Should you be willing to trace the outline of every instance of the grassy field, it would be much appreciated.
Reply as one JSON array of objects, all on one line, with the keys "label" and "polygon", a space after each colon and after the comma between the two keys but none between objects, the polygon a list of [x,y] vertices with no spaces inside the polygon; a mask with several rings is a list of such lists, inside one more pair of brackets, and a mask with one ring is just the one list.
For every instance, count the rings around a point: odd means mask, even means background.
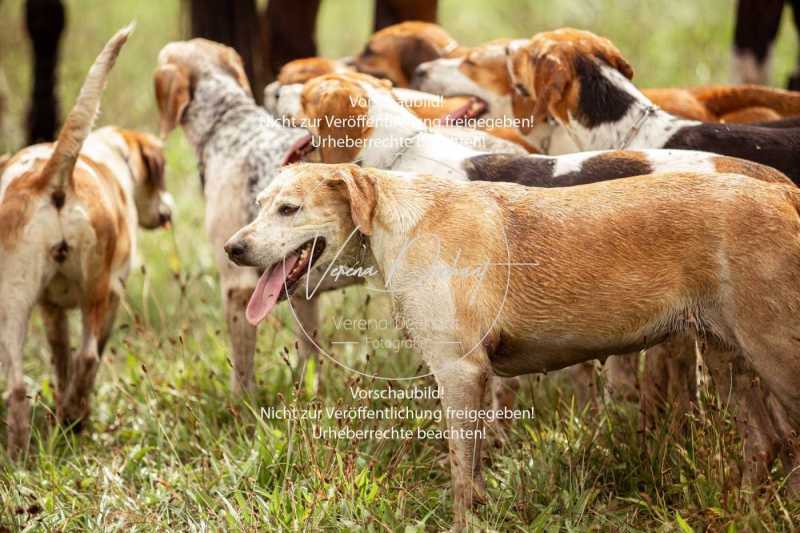
[{"label": "grassy field", "polygon": [[[435,530],[449,527],[451,494],[445,442],[438,440],[323,440],[314,438],[315,427],[341,427],[335,420],[286,422],[266,419],[259,410],[267,406],[380,408],[397,402],[353,400],[348,387],[379,388],[386,384],[344,370],[326,360],[296,380],[290,367],[295,352],[290,313],[283,308],[262,326],[256,360],[257,394],[243,402],[229,395],[228,341],[221,312],[218,281],[203,230],[202,198],[193,153],[179,131],[167,141],[169,188],[179,203],[173,231],[141,234],[141,265],[132,273],[117,329],[98,376],[91,429],[75,437],[53,425],[52,371],[40,320],[33,318],[24,361],[34,401],[35,429],[31,453],[24,465],[12,465],[0,452],[0,530],[291,530],[300,529]],[[638,435],[636,407],[610,403],[597,415],[574,412],[568,382],[557,378],[526,380],[519,405],[536,407],[537,419],[513,425],[509,445],[491,453],[486,473],[491,503],[476,511],[475,526],[489,530],[729,530],[796,530],[800,525],[800,506],[782,499],[779,477],[757,494],[735,488],[739,445],[723,405],[704,393],[702,419],[691,420],[686,435],[671,434],[666,423],[654,434]],[[457,39],[468,45],[499,36],[527,36],[537,31],[567,25],[592,29],[613,39],[636,68],[640,86],[676,86],[727,81],[733,18],[733,1],[611,0],[503,0],[496,2],[441,0],[441,20]],[[107,37],[133,18],[138,29],[121,56],[106,93],[100,122],[153,131],[157,120],[151,86],[156,54],[163,44],[184,35],[180,1],[68,0],[69,24],[63,46],[59,93],[67,110],[91,62]],[[7,81],[9,110],[0,133],[0,152],[20,148],[31,66],[19,0],[0,1],[0,65]],[[321,53],[333,57],[358,51],[369,33],[369,1],[323,0],[318,35]],[[341,362],[366,373],[405,377],[416,372],[421,361],[411,353],[380,349],[369,354],[355,349],[341,354]],[[323,316],[384,317],[387,302],[369,298],[358,288],[323,297]],[[774,75],[782,84],[797,54],[797,38],[786,24],[776,51]],[[363,422],[360,427],[436,428],[432,421]],[[321,331],[323,344],[342,337],[328,318]],[[436,409],[433,400],[413,402],[416,409]],[[431,385],[430,377],[415,384]]]}]

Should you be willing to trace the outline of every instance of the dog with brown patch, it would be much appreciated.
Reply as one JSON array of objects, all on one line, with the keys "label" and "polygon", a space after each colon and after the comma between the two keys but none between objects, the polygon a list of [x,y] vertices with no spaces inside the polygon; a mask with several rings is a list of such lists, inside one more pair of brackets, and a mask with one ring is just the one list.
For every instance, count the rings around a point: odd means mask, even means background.
[{"label": "dog with brown patch", "polygon": [[[566,187],[657,172],[674,171],[733,172],[770,182],[791,185],[791,181],[777,170],[747,161],[701,152],[674,150],[654,150],[581,153],[556,157],[485,153],[466,147],[427,129],[420,120],[397,103],[386,85],[363,75],[335,74],[315,78],[306,84],[302,96],[302,117],[307,119],[318,139],[314,144],[318,146],[321,162],[332,163],[358,161],[369,167],[429,173],[460,180],[506,181],[537,187]],[[687,413],[694,398],[694,342],[672,342],[675,351],[667,351],[663,345],[653,349],[643,382],[643,426],[648,427],[665,405],[675,405],[678,412]],[[608,361],[610,389],[615,396],[635,398],[637,385],[632,356],[622,356]],[[513,401],[515,383],[509,381],[504,388],[498,381],[493,399],[498,408]],[[594,382],[594,371],[590,365],[579,372],[579,394],[588,399],[589,395],[581,392]],[[354,244],[342,254],[340,264],[346,268],[358,264],[360,249]],[[336,285],[328,275],[312,284],[325,283],[328,287]],[[276,302],[293,292],[289,290],[276,295]],[[351,124],[356,127],[344,128],[340,124]]]},{"label": "dog with brown patch", "polygon": [[[460,58],[444,58],[421,64],[417,69],[411,85],[420,90],[446,96],[463,95],[474,95],[486,102],[488,109],[484,116],[487,121],[520,118],[527,116],[525,99],[513,88],[508,66],[507,48],[513,49],[526,44],[527,40],[498,39],[473,48]],[[745,123],[776,120],[800,114],[800,93],[752,85],[713,85],[690,88],[642,89],[643,94],[665,111],[679,117],[710,122],[726,122]],[[551,146],[537,146],[553,156],[578,150],[562,130],[546,138],[550,140]],[[537,138],[532,135],[531,143]]]},{"label": "dog with brown patch", "polygon": [[738,124],[718,124],[680,119],[658,108],[630,82],[634,70],[610,41],[588,32],[568,28],[537,34],[526,44],[510,51],[510,69],[515,89],[530,101],[530,120],[536,126],[553,119],[564,128],[574,143],[582,150],[645,148],[669,148],[707,151],[749,160],[777,168],[796,182],[800,182],[800,130],[792,128],[771,128]]},{"label": "dog with brown patch", "polygon": [[389,79],[396,87],[408,87],[417,66],[425,62],[444,57],[457,57],[466,51],[442,28],[438,24],[416,21],[407,21],[387,27],[373,34],[369,39],[362,52],[353,59],[352,66],[358,71],[375,77]]},{"label": "dog with brown patch", "polygon": [[[346,74],[355,72],[346,68],[340,68],[341,63],[323,58],[307,58],[291,62],[284,66],[278,80],[268,85],[264,91],[264,107],[276,117],[287,120],[291,125],[300,113],[300,98],[304,83],[322,75],[338,73]],[[403,88],[393,88],[392,92],[395,98],[406,108],[433,126],[442,125],[449,127],[470,126],[486,116],[489,106],[483,99],[476,96],[444,96]],[[536,148],[525,140],[515,127],[490,127],[482,129],[493,136],[518,145],[530,153],[537,152]],[[444,134],[452,133],[456,135],[456,130],[439,130]],[[390,89],[390,82],[383,80]]]},{"label": "dog with brown patch", "polygon": [[[5,164],[0,175],[0,289],[5,301],[0,308],[0,359],[7,370],[8,397],[7,402],[8,452],[16,457],[27,447],[30,434],[30,404],[23,374],[22,355],[28,324],[34,305],[39,304],[52,354],[56,377],[55,395],[58,419],[65,424],[82,424],[90,414],[90,397],[100,357],[112,331],[115,315],[135,255],[137,226],[155,228],[169,223],[172,203],[164,188],[164,159],[160,141],[147,134],[108,127],[89,133],[99,109],[99,100],[109,72],[132,29],[126,27],[110,39],[92,66],[75,105],[68,116],[56,142],[31,146],[16,153]],[[67,311],[79,307],[84,320],[80,349],[73,355],[70,348]]]},{"label": "dog with brown patch", "polygon": [[[464,182],[407,172],[391,172],[354,166],[299,164],[286,168],[259,196],[258,218],[238,232],[226,246],[247,250],[233,259],[241,264],[264,268],[268,278],[263,295],[330,261],[352,233],[359,234],[369,250],[365,257],[380,274],[369,281],[391,294],[394,306],[415,345],[439,382],[447,425],[454,489],[455,526],[465,527],[469,507],[486,499],[480,464],[484,407],[481,400],[489,377],[550,371],[599,357],[646,348],[680,333],[704,338],[706,363],[723,375],[730,361],[746,361],[773,396],[790,428],[800,429],[800,362],[795,335],[800,323],[795,310],[800,306],[800,192],[787,185],[766,183],[733,174],[678,173],[629,178],[569,188],[541,189],[512,184]],[[747,385],[737,380],[731,384],[734,397],[748,397]]]},{"label": "dog with brown patch", "polygon": [[[346,68],[338,68],[339,62],[323,58],[315,57],[296,60],[284,65],[279,75],[278,80],[267,85],[264,90],[264,107],[277,118],[287,120],[292,124],[300,113],[300,97],[304,84],[312,79],[328,74],[340,73],[355,78],[359,77],[355,70]],[[443,97],[420,91],[400,88],[392,88],[390,81],[369,77],[375,83],[384,85],[402,105],[422,119],[433,124],[445,124],[449,126],[459,126],[462,122],[482,116],[486,108],[485,103],[479,98],[472,96]]]}]

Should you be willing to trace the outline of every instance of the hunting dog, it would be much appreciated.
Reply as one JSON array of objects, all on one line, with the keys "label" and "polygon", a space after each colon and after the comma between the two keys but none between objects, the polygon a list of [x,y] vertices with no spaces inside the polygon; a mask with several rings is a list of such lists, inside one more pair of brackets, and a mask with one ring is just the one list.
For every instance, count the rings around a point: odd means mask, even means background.
[{"label": "hunting dog", "polygon": [[[472,48],[461,57],[439,59],[418,65],[411,86],[420,90],[446,96],[463,95],[474,95],[480,97],[488,103],[488,115],[497,118],[514,116],[513,105],[517,94],[512,86],[507,57],[507,51],[527,44],[527,40],[498,39]],[[710,85],[688,88],[642,88],[642,93],[663,110],[679,117],[708,122],[747,123],[769,121],[800,115],[800,93],[755,85]]]},{"label": "hunting dog", "polygon": [[[314,130],[318,135],[317,145],[323,153],[334,151],[349,143],[351,148],[364,148],[382,136],[392,136],[396,127],[400,134],[412,121],[414,129],[421,129],[437,138],[446,138],[450,149],[456,149],[460,145],[463,149],[522,154],[528,152],[512,141],[470,128],[452,126],[481,114],[483,109],[472,97],[460,97],[455,101],[441,101],[434,95],[417,91],[393,88],[385,81],[363,74],[350,72],[316,77],[302,85],[295,84],[282,87],[277,102],[271,105],[279,119]],[[372,108],[375,114],[369,115],[356,113],[352,110]],[[369,90],[347,90],[343,84],[349,88],[367,86]],[[376,136],[368,140],[366,134],[374,130]],[[332,91],[330,95],[323,94],[328,87]],[[402,147],[389,145],[388,150]],[[449,157],[446,152],[438,157]],[[312,90],[314,102],[310,102]]]},{"label": "hunting dog", "polygon": [[408,87],[417,66],[422,63],[443,57],[453,57],[463,54],[465,50],[442,28],[436,24],[418,21],[407,21],[387,27],[373,34],[369,39],[362,52],[352,59],[352,66],[359,72],[390,80],[395,87]]},{"label": "hunting dog", "polygon": [[[730,362],[745,361],[769,390],[789,427],[800,430],[800,359],[797,354],[800,259],[800,194],[794,187],[763,182],[735,174],[674,173],[622,179],[569,188],[542,189],[502,183],[462,182],[409,172],[392,172],[347,165],[296,164],[283,170],[259,196],[260,211],[256,219],[233,236],[226,248],[245,250],[232,257],[237,263],[264,268],[267,290],[256,298],[266,299],[271,288],[294,286],[306,273],[331,261],[352,233],[360,234],[368,250],[366,257],[380,274],[369,281],[388,291],[412,341],[439,382],[447,425],[454,490],[455,527],[465,526],[468,508],[486,498],[480,463],[484,390],[490,377],[550,371],[595,358],[647,348],[675,334],[693,334],[704,338],[706,363],[723,376]],[[748,397],[748,383],[734,380],[731,385],[734,397]]]},{"label": "hunting dog", "polygon": [[[487,108],[484,102],[479,98],[472,96],[463,96],[445,97],[411,89],[393,88],[387,81],[381,81],[391,92],[396,100],[414,114],[434,127],[456,127],[482,116]],[[308,79],[296,83],[286,84],[276,81],[266,86],[264,92],[264,106],[271,114],[277,118],[288,121],[288,125],[293,125],[300,114],[300,99],[305,81],[318,77],[318,75],[311,75]],[[355,75],[355,71],[348,71],[342,74]],[[298,75],[295,79],[301,79]]]},{"label": "hunting dog", "polygon": [[572,141],[582,150],[642,148],[669,148],[707,151],[746,159],[777,168],[796,182],[800,182],[800,130],[792,128],[769,128],[739,124],[718,124],[680,119],[658,108],[630,82],[634,71],[610,41],[587,32],[567,28],[535,35],[529,43],[510,51],[510,68],[514,86],[530,103],[532,124],[540,124],[551,118],[564,127]]},{"label": "hunting dog", "polygon": [[[430,173],[459,180],[507,181],[535,187],[566,187],[657,172],[678,171],[734,172],[770,182],[792,184],[789,179],[776,170],[747,161],[701,152],[674,150],[652,150],[609,152],[589,152],[555,157],[487,153],[464,146],[428,130],[418,118],[398,104],[385,84],[363,75],[334,74],[315,78],[304,85],[299,116],[308,121],[309,128],[317,135],[321,161],[328,163],[359,162],[364,165],[378,168]],[[649,426],[663,406],[671,403],[680,407],[679,412],[686,412],[693,399],[694,341],[674,340],[651,350],[646,368],[642,398],[642,425]],[[609,390],[613,395],[628,398],[638,397],[635,370],[630,368],[636,358],[625,356],[607,361]],[[590,398],[594,375],[593,365],[587,365],[577,373],[579,401],[583,403]],[[493,384],[495,407],[511,404],[517,384],[513,381]],[[360,249],[354,245],[342,255],[343,265],[350,267],[358,263]],[[314,279],[313,285],[321,283],[331,286],[333,279]],[[343,128],[339,124],[354,124],[362,127]]]},{"label": "hunting dog", "polygon": [[[215,252],[215,261],[219,271],[226,320],[232,343],[232,389],[238,392],[251,390],[253,386],[253,362],[257,329],[250,323],[247,304],[259,277],[257,269],[239,267],[229,261],[221,248],[230,236],[254,217],[256,192],[265,187],[281,165],[299,159],[312,140],[309,133],[302,129],[285,127],[254,102],[241,59],[233,49],[204,39],[194,39],[189,41],[168,43],[160,52],[154,77],[155,91],[161,122],[161,135],[165,136],[180,125],[195,150],[206,203],[205,220],[206,230]],[[295,307],[302,319],[305,331],[312,332],[316,329],[316,311],[300,300]],[[317,353],[302,335],[300,341],[300,356]]]},{"label": "hunting dog", "polygon": [[[487,125],[503,125],[508,121],[515,121],[525,135],[524,139],[540,152],[555,155],[580,151],[565,130],[555,123],[532,125],[528,123],[531,110],[529,100],[513,88],[507,53],[527,44],[527,40],[498,39],[470,49],[463,57],[439,59],[419,65],[411,84],[419,90],[447,96],[472,95],[480,97],[486,104],[487,109],[482,118]],[[679,88],[643,89],[642,93],[665,112],[683,118],[708,122],[749,123],[775,120],[800,114],[800,93],[751,85],[713,85],[685,89]]]},{"label": "hunting dog", "polygon": [[[297,108],[303,84],[312,79],[327,74],[357,72],[343,60],[335,60],[319,57],[310,57],[291,61],[281,68],[276,81],[266,86],[264,92],[264,107],[278,118],[292,116]],[[409,89],[398,88],[392,91],[396,98],[411,111],[421,118],[428,120],[440,119],[454,125],[461,119],[476,118],[484,113],[486,105],[478,98],[470,95],[465,96],[443,97]],[[385,79],[388,88],[392,84]]]},{"label": "hunting dog", "polygon": [[[90,134],[106,79],[131,31],[129,26],[111,37],[91,68],[75,105],[68,116],[56,143],[38,144],[19,151],[5,162],[0,172],[0,289],[5,301],[0,308],[0,359],[8,371],[8,452],[14,457],[27,448],[30,432],[30,406],[23,374],[22,356],[29,318],[36,303],[40,306],[55,369],[57,416],[62,423],[80,425],[90,414],[90,397],[100,357],[112,331],[115,315],[136,251],[136,227],[155,228],[169,223],[172,203],[164,188],[164,158],[159,140],[147,134],[107,127]],[[66,311],[78,307],[82,313],[83,334],[78,353],[71,355]]]},{"label": "hunting dog", "polygon": [[[435,132],[460,140],[469,140],[482,137],[470,132],[477,120],[485,116],[488,109],[487,103],[477,96],[459,96],[445,97],[411,89],[391,88],[394,98],[406,108],[428,124]],[[297,83],[283,84],[278,80],[268,85],[264,92],[264,106],[273,115],[292,124],[300,114],[300,100],[304,83],[321,75],[325,68],[307,68],[301,64],[308,60],[304,59],[284,65],[293,74],[285,77]],[[482,128],[487,133],[503,141],[499,142],[483,137],[488,149],[516,151],[515,147],[510,146],[505,143],[512,143],[521,147],[527,152],[536,152],[535,148],[525,140],[516,128],[506,127]],[[339,73],[347,75],[356,71],[332,71],[325,74]],[[387,89],[392,87],[387,80],[383,80]],[[322,58],[307,58],[315,60]]]}]

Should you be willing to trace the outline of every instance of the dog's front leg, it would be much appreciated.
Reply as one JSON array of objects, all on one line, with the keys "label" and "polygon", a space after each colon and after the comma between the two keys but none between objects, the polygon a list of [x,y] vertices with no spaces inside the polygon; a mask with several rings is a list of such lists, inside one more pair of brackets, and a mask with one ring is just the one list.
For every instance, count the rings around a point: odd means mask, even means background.
[{"label": "dog's front leg", "polygon": [[573,383],[574,398],[576,406],[579,411],[583,411],[590,403],[593,410],[599,409],[596,362],[593,360],[577,364],[569,367],[565,370]]},{"label": "dog's front leg", "polygon": [[[318,350],[316,344],[319,326],[319,320],[317,298],[306,299],[304,296],[296,294],[291,297],[291,304],[296,315],[295,331],[298,342],[298,368],[300,372],[305,372],[307,361],[312,360],[318,363]],[[315,374],[316,378],[315,388],[319,385],[319,368],[317,367]],[[301,374],[300,379],[304,379]]]},{"label": "dog's front leg", "polygon": [[648,349],[646,353],[641,383],[640,406],[640,424],[643,434],[655,427],[662,414],[670,410],[674,420],[678,426],[683,426],[685,414],[690,412],[696,400],[697,380],[696,365],[697,359],[694,334],[676,333],[665,341]]},{"label": "dog's front leg", "polygon": [[234,287],[226,288],[226,280],[222,279],[223,289],[224,311],[232,345],[232,357],[233,373],[231,377],[231,387],[235,394],[242,394],[252,392],[254,388],[254,359],[257,337],[257,328],[249,323],[246,318],[246,308],[256,284],[251,287]]},{"label": "dog's front leg", "polygon": [[441,402],[447,428],[452,480],[454,491],[454,525],[457,530],[466,526],[467,512],[476,503],[483,503],[486,499],[485,486],[481,472],[481,446],[485,433],[483,420],[475,418],[484,410],[483,399],[489,376],[488,365],[475,361],[470,356],[444,363],[433,371],[441,390]]},{"label": "dog's front leg", "polygon": [[603,372],[606,378],[605,387],[605,394],[607,398],[619,401],[625,401],[634,402],[639,400],[639,385],[638,372],[639,352],[619,355],[614,355],[607,358],[603,366]]}]

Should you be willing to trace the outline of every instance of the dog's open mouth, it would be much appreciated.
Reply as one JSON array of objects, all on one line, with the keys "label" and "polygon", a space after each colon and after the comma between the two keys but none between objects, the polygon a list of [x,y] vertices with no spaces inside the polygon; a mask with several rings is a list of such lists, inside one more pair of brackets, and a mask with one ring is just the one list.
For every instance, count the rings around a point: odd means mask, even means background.
[{"label": "dog's open mouth", "polygon": [[312,137],[310,134],[304,137],[303,137],[296,141],[285,155],[281,165],[282,166],[298,162],[302,160],[304,156],[313,150]]},{"label": "dog's open mouth", "polygon": [[466,125],[469,120],[473,120],[479,118],[488,111],[488,104],[482,99],[473,95],[465,105],[449,113],[444,118],[445,125],[456,126]]},{"label": "dog's open mouth", "polygon": [[271,311],[278,302],[292,294],[297,283],[314,265],[324,252],[326,244],[325,239],[321,237],[317,237],[308,241],[281,260],[269,267],[261,276],[247,306],[246,313],[247,320],[253,325],[260,323]]}]

